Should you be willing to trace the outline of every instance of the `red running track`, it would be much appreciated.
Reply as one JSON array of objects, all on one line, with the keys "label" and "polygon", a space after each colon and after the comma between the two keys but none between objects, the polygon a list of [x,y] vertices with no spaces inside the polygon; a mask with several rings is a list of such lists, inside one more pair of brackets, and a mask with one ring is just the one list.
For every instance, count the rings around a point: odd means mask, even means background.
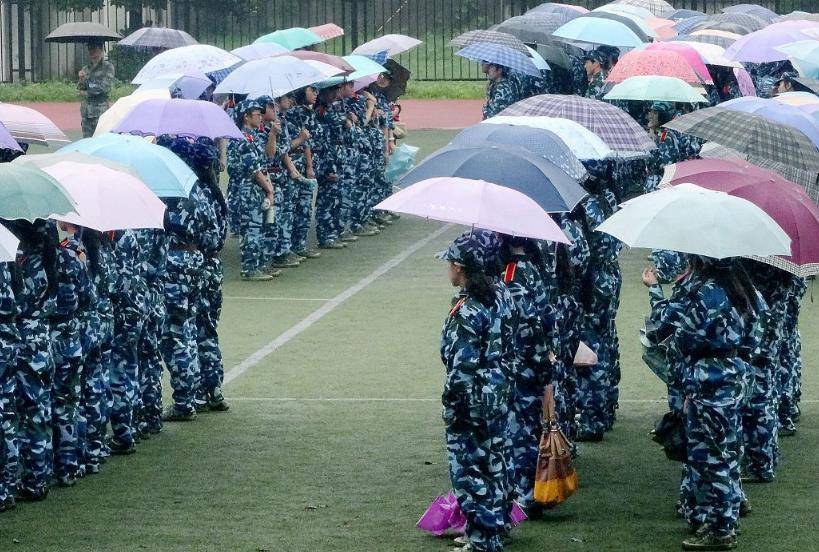
[{"label": "red running track", "polygon": [[[431,129],[460,129],[480,122],[482,117],[481,109],[483,104],[483,100],[410,100],[401,100],[402,110],[400,119],[412,130]],[[81,121],[79,103],[75,102],[55,102],[51,103],[26,103],[22,104],[37,110],[47,116],[61,129],[65,131],[79,131],[81,127]]]}]

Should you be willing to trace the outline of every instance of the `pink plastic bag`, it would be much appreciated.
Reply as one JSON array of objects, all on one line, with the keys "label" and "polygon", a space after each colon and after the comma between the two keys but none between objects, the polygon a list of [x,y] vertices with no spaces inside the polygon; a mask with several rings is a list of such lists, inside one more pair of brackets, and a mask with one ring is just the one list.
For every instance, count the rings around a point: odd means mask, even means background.
[{"label": "pink plastic bag", "polygon": [[[417,523],[417,527],[436,536],[441,536],[448,533],[455,534],[463,534],[465,530],[466,520],[452,491],[445,495],[439,496],[433,501]],[[514,501],[511,512],[511,521],[515,526],[528,519],[525,513],[518,504]]]}]

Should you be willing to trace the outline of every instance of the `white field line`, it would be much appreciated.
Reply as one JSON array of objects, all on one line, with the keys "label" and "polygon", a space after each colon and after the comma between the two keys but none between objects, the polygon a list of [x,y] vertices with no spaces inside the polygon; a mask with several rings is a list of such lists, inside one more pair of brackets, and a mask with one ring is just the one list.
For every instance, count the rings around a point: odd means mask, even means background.
[{"label": "white field line", "polygon": [[[309,397],[305,398],[291,397],[227,397],[228,401],[261,402],[349,402],[353,403],[358,402],[440,402],[440,398],[382,398],[360,397]],[[666,403],[667,399],[623,399],[618,402],[622,404],[631,404]],[[811,404],[819,403],[819,399],[804,399],[799,402]]]},{"label": "white field line", "polygon": [[450,229],[453,225],[448,223],[424,238],[417,241],[377,268],[367,276],[329,300],[302,320],[256,351],[244,360],[225,373],[223,385],[228,384],[262,361],[268,356],[316,323],[340,305],[367,287],[380,277],[400,264],[423,247]]},{"label": "white field line", "polygon": [[315,302],[327,302],[333,300],[326,298],[316,298],[294,297],[265,297],[243,296],[224,296],[223,300],[249,300],[258,301],[256,300],[265,301],[292,301]]}]

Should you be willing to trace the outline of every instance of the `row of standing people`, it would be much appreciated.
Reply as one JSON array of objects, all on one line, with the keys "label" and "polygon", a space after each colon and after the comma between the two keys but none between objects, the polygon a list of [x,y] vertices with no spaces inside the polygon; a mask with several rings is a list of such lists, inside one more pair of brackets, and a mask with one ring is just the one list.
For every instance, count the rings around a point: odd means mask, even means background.
[{"label": "row of standing people", "polygon": [[[45,499],[52,485],[72,486],[83,476],[99,472],[108,455],[127,455],[136,451],[136,442],[160,433],[164,421],[193,421],[197,411],[224,411],[228,408],[221,391],[223,369],[217,331],[222,299],[222,265],[218,256],[226,238],[226,205],[218,184],[218,151],[214,143],[162,136],[158,142],[174,151],[195,170],[199,178],[189,197],[166,199],[165,229],[129,230],[103,233],[69,224],[50,221],[0,221],[21,240],[16,261],[0,265],[0,331],[3,341],[0,378],[0,511],[15,507],[16,500],[35,501]],[[162,410],[162,366],[169,370],[174,402]]]}]

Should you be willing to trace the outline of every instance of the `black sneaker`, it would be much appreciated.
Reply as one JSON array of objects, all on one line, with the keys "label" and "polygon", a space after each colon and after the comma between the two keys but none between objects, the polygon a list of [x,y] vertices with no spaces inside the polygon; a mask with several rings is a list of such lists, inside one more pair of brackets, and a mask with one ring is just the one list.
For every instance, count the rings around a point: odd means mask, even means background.
[{"label": "black sneaker", "polygon": [[136,448],[134,443],[126,444],[121,443],[112,438],[108,440],[108,445],[111,455],[116,455],[121,456],[128,455],[132,454],[136,452]]},{"label": "black sneaker", "polygon": [[594,433],[582,431],[578,433],[574,441],[581,442],[601,442],[604,437],[604,433]]},{"label": "black sneaker", "polygon": [[209,409],[214,412],[225,412],[229,410],[230,404],[225,400],[220,388],[216,387],[211,394],[211,396],[208,402]]},{"label": "black sneaker", "polygon": [[739,517],[745,517],[752,512],[752,508],[748,499],[744,499],[740,504],[739,511]]},{"label": "black sneaker", "polygon": [[49,493],[49,489],[47,485],[36,489],[30,489],[22,488],[17,494],[16,501],[21,502],[37,502],[46,499]]},{"label": "black sneaker", "polygon": [[4,500],[0,501],[0,513],[2,513],[14,509],[16,506],[16,502],[13,496],[7,496]]},{"label": "black sneaker", "polygon": [[709,532],[704,534],[699,534],[683,541],[682,546],[683,550],[708,551],[718,551],[735,549],[737,545],[737,536],[733,534],[721,537]]},{"label": "black sneaker", "polygon": [[175,406],[171,405],[165,410],[162,417],[163,421],[176,422],[186,422],[196,420],[196,411],[192,410],[189,412],[185,412],[178,410]]}]

